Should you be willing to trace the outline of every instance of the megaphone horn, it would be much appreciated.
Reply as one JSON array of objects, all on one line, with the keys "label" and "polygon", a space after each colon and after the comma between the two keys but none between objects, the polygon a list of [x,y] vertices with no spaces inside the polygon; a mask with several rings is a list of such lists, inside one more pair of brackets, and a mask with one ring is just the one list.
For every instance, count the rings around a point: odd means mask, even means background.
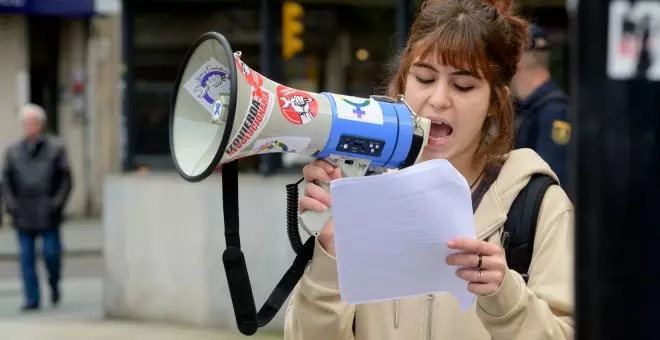
[{"label": "megaphone horn", "polygon": [[206,179],[221,164],[222,168],[226,248],[223,259],[238,328],[243,334],[250,335],[270,321],[280,308],[298,280],[311,256],[313,245],[310,240],[317,236],[332,214],[330,209],[323,213],[305,212],[299,216],[300,225],[312,236],[303,249],[297,249],[297,259],[257,314],[238,232],[238,200],[236,160],[253,155],[275,152],[293,152],[327,160],[339,167],[344,177],[363,176],[370,170],[378,172],[406,167],[419,161],[431,124],[429,120],[416,115],[401,96],[393,98],[383,96],[357,97],[326,92],[317,93],[291,88],[268,79],[242,61],[240,52],[233,53],[226,38],[217,32],[209,32],[200,36],[189,49],[177,76],[170,114],[170,146],[175,167],[180,176],[191,183]]}]

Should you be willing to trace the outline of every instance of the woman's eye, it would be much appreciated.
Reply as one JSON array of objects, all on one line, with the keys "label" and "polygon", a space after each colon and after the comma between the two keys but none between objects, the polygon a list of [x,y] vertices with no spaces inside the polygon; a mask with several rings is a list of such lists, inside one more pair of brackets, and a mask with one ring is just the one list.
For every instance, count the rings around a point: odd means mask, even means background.
[{"label": "woman's eye", "polygon": [[415,76],[417,81],[423,84],[429,84],[433,82],[435,80],[431,78],[429,79],[422,78],[418,76]]},{"label": "woman's eye", "polygon": [[463,86],[455,85],[456,88],[461,92],[465,92],[469,91],[473,89],[473,86]]}]

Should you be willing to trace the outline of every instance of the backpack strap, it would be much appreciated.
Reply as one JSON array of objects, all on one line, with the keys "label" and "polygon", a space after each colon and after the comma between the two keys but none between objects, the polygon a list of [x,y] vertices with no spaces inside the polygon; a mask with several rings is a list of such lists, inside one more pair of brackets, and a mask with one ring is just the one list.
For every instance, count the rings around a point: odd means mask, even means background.
[{"label": "backpack strap", "polygon": [[553,178],[547,175],[539,174],[535,174],[517,196],[509,210],[502,235],[502,245],[505,251],[506,258],[508,267],[513,270],[521,274],[526,283],[528,280],[528,270],[531,262],[534,245],[535,234],[537,225],[539,212],[545,193],[550,186],[558,183]]}]

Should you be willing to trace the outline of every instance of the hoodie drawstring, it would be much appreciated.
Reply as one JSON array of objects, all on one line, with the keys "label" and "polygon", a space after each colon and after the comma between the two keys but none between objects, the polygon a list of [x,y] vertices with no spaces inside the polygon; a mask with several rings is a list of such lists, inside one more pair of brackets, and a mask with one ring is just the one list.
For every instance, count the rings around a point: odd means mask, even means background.
[{"label": "hoodie drawstring", "polygon": [[399,316],[400,306],[400,302],[399,300],[395,300],[393,303],[394,313],[394,327],[395,329],[398,328],[399,324]]}]

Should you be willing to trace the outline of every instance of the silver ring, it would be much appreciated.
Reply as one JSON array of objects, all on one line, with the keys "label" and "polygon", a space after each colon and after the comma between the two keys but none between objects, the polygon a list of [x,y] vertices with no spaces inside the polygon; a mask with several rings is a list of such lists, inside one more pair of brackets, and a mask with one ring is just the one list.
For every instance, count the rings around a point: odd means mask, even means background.
[{"label": "silver ring", "polygon": [[481,283],[482,283],[482,272],[480,269],[478,272],[479,274],[478,281],[476,282]]}]

